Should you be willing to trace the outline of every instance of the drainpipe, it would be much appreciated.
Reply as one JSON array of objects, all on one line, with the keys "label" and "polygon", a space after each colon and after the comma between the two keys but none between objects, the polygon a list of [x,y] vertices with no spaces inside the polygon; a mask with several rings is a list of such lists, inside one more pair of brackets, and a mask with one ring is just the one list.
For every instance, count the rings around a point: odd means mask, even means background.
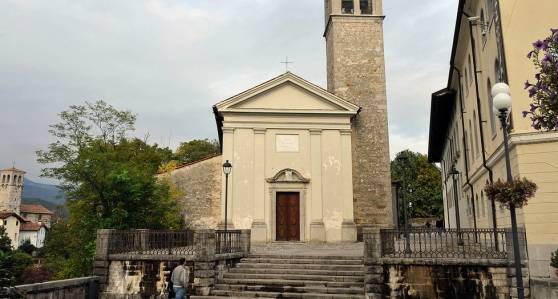
[{"label": "drainpipe", "polygon": [[[477,229],[476,214],[474,203],[474,188],[470,181],[469,177],[468,156],[468,150],[466,141],[465,126],[464,116],[465,112],[463,108],[463,96],[460,82],[458,85],[460,110],[462,130],[462,140],[464,152],[464,158],[466,182],[470,189],[471,194],[471,198],[473,198],[473,209],[474,225],[474,229]],[[462,77],[459,68],[454,65],[451,67],[457,72],[459,80],[457,81],[461,82]]]},{"label": "drainpipe", "polygon": [[[446,200],[445,208],[444,212],[446,216],[447,214],[447,222],[448,223],[444,223],[445,226],[447,224],[447,228],[450,229],[451,229],[451,225],[449,209],[449,200],[447,190],[447,178],[445,173],[442,173],[444,188],[444,193]],[[444,220],[445,222],[445,217]],[[447,213],[446,211],[447,209]]]},{"label": "drainpipe", "polygon": [[[476,44],[475,39],[473,35],[473,25],[471,21],[467,20],[469,25],[470,40],[472,48],[473,65],[474,69],[475,86],[477,107],[478,116],[478,122],[480,134],[481,148],[481,152],[482,156],[483,166],[487,171],[489,175],[489,179],[492,184],[493,181],[493,173],[492,168],[488,167],[487,162],[485,150],[485,145],[482,113],[480,96],[479,92],[478,73],[477,67],[476,48]],[[494,199],[491,199],[491,203],[493,223],[493,230],[497,230],[496,209]],[[463,14],[468,18],[472,17],[463,10]]]}]

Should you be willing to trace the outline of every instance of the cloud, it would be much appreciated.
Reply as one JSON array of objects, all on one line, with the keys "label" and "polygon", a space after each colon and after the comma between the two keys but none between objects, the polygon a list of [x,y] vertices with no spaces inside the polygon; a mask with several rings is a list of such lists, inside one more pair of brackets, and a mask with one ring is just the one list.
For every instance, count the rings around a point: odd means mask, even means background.
[{"label": "cloud", "polygon": [[[138,114],[137,136],[149,135],[151,141],[175,147],[179,142],[194,138],[215,138],[216,132],[211,106],[221,100],[282,73],[285,67],[279,63],[287,54],[295,63],[289,67],[293,72],[321,86],[326,86],[323,1],[309,0],[169,0],[165,1],[149,0],[120,1],[98,0],[27,0],[5,0],[0,2],[0,124],[2,141],[0,148],[0,167],[10,166],[13,159],[33,179],[37,179],[40,167],[35,161],[35,150],[44,149],[52,139],[47,133],[48,125],[57,122],[57,113],[74,104],[102,99],[119,108],[131,110]],[[420,151],[426,150],[416,146],[427,134],[430,93],[445,86],[457,0],[432,0],[428,1],[386,0],[384,6],[386,15],[385,30],[390,130],[394,151],[401,143]]]}]

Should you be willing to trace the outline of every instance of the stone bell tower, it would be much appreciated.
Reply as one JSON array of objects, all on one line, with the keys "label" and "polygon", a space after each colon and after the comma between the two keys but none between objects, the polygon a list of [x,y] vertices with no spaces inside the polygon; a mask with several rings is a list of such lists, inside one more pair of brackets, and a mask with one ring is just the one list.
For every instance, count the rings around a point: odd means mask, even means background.
[{"label": "stone bell tower", "polygon": [[360,234],[363,227],[388,227],[393,225],[392,210],[390,166],[384,53],[382,0],[325,0],[325,33],[327,52],[327,79],[328,91],[361,107],[361,111],[353,120],[352,147],[354,219]]},{"label": "stone bell tower", "polygon": [[20,209],[21,199],[23,187],[23,176],[26,173],[13,167],[8,169],[0,170],[0,211],[5,210],[17,213],[18,214],[20,213]]}]

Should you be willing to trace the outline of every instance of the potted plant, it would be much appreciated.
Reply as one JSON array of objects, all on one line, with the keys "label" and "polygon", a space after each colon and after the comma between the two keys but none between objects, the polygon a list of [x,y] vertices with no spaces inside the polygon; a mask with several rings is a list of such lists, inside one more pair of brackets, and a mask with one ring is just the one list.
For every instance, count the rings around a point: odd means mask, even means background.
[{"label": "potted plant", "polygon": [[557,250],[551,253],[551,255],[550,266],[554,268],[556,277],[558,277],[558,248]]},{"label": "potted plant", "polygon": [[534,196],[538,186],[533,182],[525,178],[521,179],[517,178],[510,182],[503,182],[499,180],[493,183],[487,183],[484,189],[487,196],[499,202],[503,206],[509,208],[509,204],[514,204],[516,208],[521,208],[526,205],[528,200]]}]

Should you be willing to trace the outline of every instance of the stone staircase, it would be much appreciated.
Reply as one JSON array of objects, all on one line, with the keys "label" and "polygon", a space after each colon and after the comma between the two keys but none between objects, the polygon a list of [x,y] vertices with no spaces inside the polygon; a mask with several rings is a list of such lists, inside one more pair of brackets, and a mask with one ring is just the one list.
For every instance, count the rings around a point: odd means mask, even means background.
[{"label": "stone staircase", "polygon": [[193,299],[234,297],[239,298],[307,298],[311,299],[340,298],[364,298],[364,268],[362,256],[300,255],[277,255],[255,254],[241,260],[239,264],[224,274],[223,278],[217,281],[209,296],[192,296]]}]

